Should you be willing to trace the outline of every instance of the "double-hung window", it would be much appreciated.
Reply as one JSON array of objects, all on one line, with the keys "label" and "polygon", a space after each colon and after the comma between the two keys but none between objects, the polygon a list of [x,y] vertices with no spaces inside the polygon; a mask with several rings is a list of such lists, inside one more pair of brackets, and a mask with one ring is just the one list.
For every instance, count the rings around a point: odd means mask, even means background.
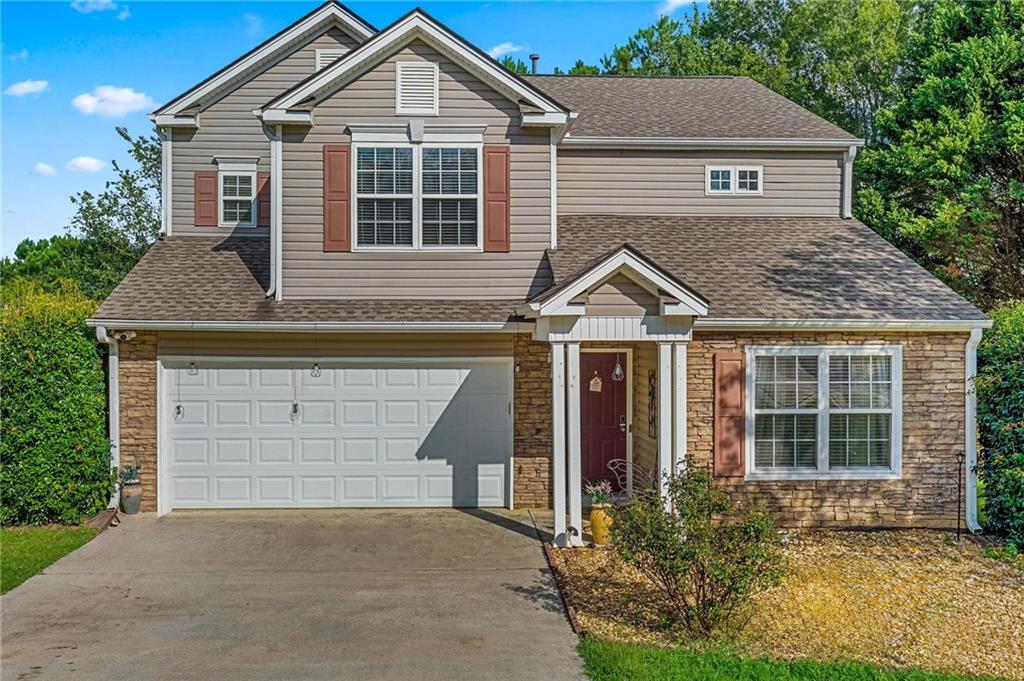
[{"label": "double-hung window", "polygon": [[778,479],[866,479],[899,477],[901,470],[902,355],[900,346],[815,346],[767,347],[755,346],[747,349],[748,383],[747,474],[749,478]]},{"label": "double-hung window", "polygon": [[257,220],[257,172],[255,160],[232,159],[222,161],[218,159],[219,224],[223,227],[254,227]]},{"label": "double-hung window", "polygon": [[356,200],[356,248],[451,249],[479,250],[481,242],[481,144],[472,146],[412,144],[399,146],[371,145],[356,145],[355,162]]},{"label": "double-hung window", "polygon": [[763,166],[705,166],[705,193],[709,195],[721,194],[732,195],[763,195]]}]

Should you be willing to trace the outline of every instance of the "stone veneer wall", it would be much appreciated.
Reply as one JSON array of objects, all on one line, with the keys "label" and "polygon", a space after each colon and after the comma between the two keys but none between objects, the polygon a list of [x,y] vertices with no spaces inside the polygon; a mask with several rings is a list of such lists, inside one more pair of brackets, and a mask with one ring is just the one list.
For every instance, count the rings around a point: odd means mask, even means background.
[{"label": "stone veneer wall", "polygon": [[[721,351],[738,351],[750,344],[867,344],[902,344],[903,350],[903,477],[895,481],[793,481],[747,482],[740,478],[719,478],[738,504],[765,503],[783,527],[950,527],[956,525],[957,452],[965,448],[964,405],[964,353],[967,334],[888,333],[884,334],[828,333],[745,334],[697,332],[688,349],[688,462],[695,466],[709,466],[712,459],[713,425],[712,379],[714,353]],[[550,507],[550,482],[543,472],[550,469],[551,434],[549,345],[518,335],[514,352],[521,371],[516,374],[515,500],[518,507]],[[640,408],[637,391],[646,390],[646,362],[635,362],[634,404]],[[642,445],[636,433],[646,428],[646,411],[634,409],[635,446]],[[635,344],[635,358],[648,349]]]},{"label": "stone veneer wall", "polygon": [[142,463],[142,474],[143,497],[141,511],[156,511],[157,490],[157,333],[140,331],[134,339],[119,344],[120,378],[120,443],[120,459],[123,464],[130,463],[137,459]]}]

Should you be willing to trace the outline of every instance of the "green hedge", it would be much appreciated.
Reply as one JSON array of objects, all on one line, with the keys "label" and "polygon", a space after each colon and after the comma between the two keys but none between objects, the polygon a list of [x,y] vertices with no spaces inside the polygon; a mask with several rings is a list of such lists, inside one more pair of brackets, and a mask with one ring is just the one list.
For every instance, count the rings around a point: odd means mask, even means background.
[{"label": "green hedge", "polygon": [[3,492],[0,507],[0,523],[75,523],[105,508],[112,488],[109,443],[106,432],[105,380],[100,351],[84,321],[96,306],[74,288],[66,287],[49,294],[32,283],[17,280],[4,283],[0,367],[2,390],[0,400],[0,482]]},{"label": "green hedge", "polygon": [[979,372],[977,381],[979,436],[979,474],[984,486],[985,503],[984,512],[988,530],[1004,536],[1019,549],[1024,549],[1024,300],[1005,304],[992,312],[993,327],[986,331],[978,350]]}]

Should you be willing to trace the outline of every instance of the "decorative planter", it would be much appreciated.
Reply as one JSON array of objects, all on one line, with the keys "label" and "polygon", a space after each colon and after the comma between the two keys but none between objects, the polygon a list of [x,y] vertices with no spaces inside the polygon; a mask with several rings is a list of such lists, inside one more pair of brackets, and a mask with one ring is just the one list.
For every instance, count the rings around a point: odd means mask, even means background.
[{"label": "decorative planter", "polygon": [[597,504],[592,506],[590,512],[591,534],[595,545],[607,545],[610,541],[610,528],[612,523],[612,519],[608,509],[610,505],[604,504]]},{"label": "decorative planter", "polygon": [[141,482],[137,481],[135,482],[126,482],[121,484],[121,507],[124,513],[129,514],[134,514],[139,512],[142,499],[142,491]]}]

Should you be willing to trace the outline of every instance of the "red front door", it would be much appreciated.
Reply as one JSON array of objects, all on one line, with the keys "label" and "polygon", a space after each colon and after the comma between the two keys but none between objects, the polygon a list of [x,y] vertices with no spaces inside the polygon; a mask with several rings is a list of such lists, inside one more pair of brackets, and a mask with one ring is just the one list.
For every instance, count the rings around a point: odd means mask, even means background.
[{"label": "red front door", "polygon": [[[584,483],[609,480],[614,490],[619,492],[620,488],[614,472],[607,466],[613,459],[626,459],[627,380],[629,380],[626,353],[599,353],[583,352],[581,356],[581,453],[582,475]],[[612,380],[617,361],[621,366],[622,380]]]}]

